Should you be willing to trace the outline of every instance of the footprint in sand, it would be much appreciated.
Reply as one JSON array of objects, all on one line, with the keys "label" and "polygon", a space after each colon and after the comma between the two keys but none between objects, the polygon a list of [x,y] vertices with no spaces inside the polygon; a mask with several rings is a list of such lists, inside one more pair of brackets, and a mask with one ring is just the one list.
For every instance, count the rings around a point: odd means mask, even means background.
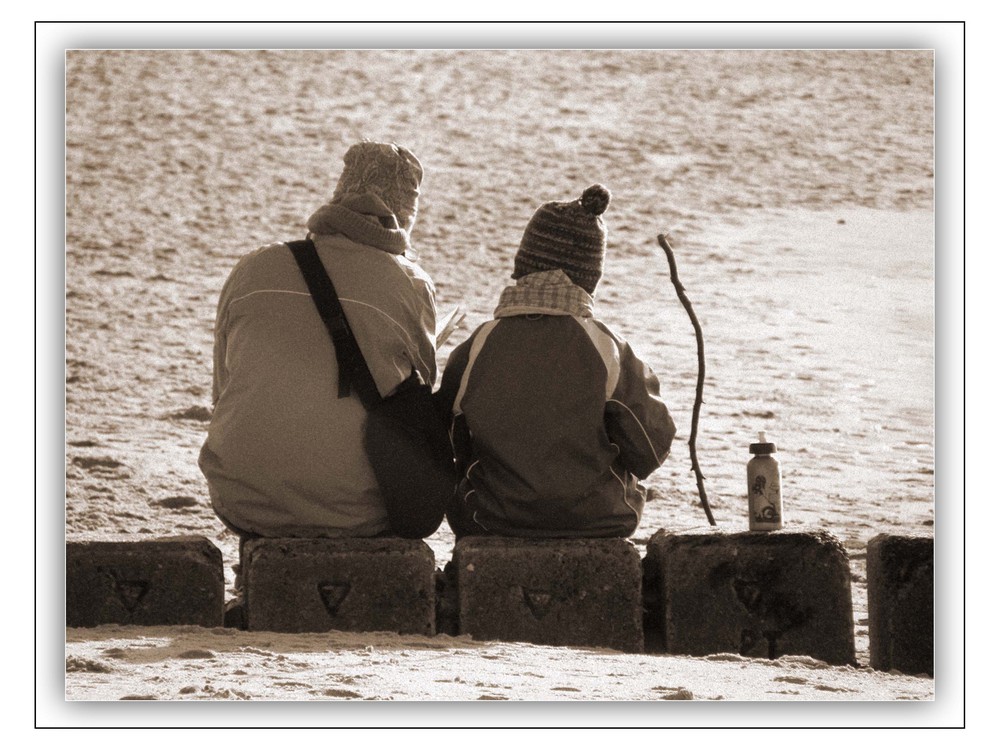
[{"label": "footprint in sand", "polygon": [[653,688],[653,691],[663,693],[659,698],[661,700],[693,700],[693,693],[689,689],[682,687],[672,687],[658,686]]},{"label": "footprint in sand", "polygon": [[124,464],[114,459],[107,457],[88,457],[78,456],[73,458],[73,464],[89,471],[102,471],[112,469],[118,469],[124,467]]},{"label": "footprint in sand", "polygon": [[66,661],[66,672],[77,672],[108,673],[114,671],[112,666],[96,660],[78,657],[69,657]]},{"label": "footprint in sand", "polygon": [[779,676],[775,677],[773,681],[780,682],[786,682],[794,684],[804,685],[808,683],[808,680],[804,678],[793,676]]},{"label": "footprint in sand", "polygon": [[831,686],[821,684],[813,686],[815,690],[821,691],[832,692],[841,692],[846,693],[857,692],[859,691],[849,688]]},{"label": "footprint in sand", "polygon": [[[355,699],[364,697],[361,694],[354,691],[341,689],[332,688],[325,690],[321,693],[323,696],[335,698]],[[310,691],[314,693],[317,691]]]},{"label": "footprint in sand", "polygon": [[177,654],[177,658],[184,659],[214,659],[215,655],[213,652],[205,649],[190,649]]},{"label": "footprint in sand", "polygon": [[169,414],[167,418],[175,420],[186,420],[203,422],[207,422],[211,420],[212,413],[210,409],[204,406],[192,406],[187,409]]},{"label": "footprint in sand", "polygon": [[690,690],[682,689],[676,692],[661,696],[659,700],[693,700],[694,698],[693,694]]},{"label": "footprint in sand", "polygon": [[171,496],[159,500],[153,501],[153,505],[170,509],[183,509],[197,506],[199,502],[194,496]]}]

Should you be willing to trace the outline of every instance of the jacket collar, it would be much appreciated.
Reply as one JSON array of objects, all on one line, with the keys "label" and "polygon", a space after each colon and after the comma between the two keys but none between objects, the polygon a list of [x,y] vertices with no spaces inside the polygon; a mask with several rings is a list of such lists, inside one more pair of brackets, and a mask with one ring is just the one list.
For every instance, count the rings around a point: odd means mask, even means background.
[{"label": "jacket collar", "polygon": [[593,317],[594,299],[583,289],[573,284],[564,271],[556,269],[533,273],[519,278],[515,284],[505,288],[501,294],[499,303],[494,312],[494,317],[498,318],[532,314],[553,315],[567,315],[579,317]]}]

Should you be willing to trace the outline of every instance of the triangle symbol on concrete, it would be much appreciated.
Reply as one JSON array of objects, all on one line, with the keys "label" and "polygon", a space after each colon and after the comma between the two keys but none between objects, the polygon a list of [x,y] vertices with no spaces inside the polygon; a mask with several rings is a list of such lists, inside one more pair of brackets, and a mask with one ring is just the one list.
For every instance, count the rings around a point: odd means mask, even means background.
[{"label": "triangle symbol on concrete", "polygon": [[524,600],[529,609],[536,619],[541,620],[547,613],[551,605],[553,596],[552,598],[551,592],[522,588]]},{"label": "triangle symbol on concrete", "polygon": [[319,594],[324,605],[330,615],[334,617],[337,615],[339,608],[349,593],[351,588],[350,584],[346,583],[328,582],[320,582],[318,585]]},{"label": "triangle symbol on concrete", "polygon": [[115,580],[115,589],[116,593],[126,610],[130,613],[134,613],[137,607],[149,589],[149,585],[147,581],[135,580]]},{"label": "triangle symbol on concrete", "polygon": [[752,613],[758,610],[762,595],[761,589],[755,581],[739,579],[733,579],[732,585],[738,599],[747,611]]}]

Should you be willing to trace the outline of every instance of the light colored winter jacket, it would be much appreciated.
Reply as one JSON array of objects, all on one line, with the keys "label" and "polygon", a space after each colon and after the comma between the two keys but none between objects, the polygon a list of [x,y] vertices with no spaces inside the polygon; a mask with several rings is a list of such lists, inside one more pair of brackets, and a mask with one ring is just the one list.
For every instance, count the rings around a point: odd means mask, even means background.
[{"label": "light colored winter jacket", "polygon": [[592,316],[592,298],[558,269],[524,276],[505,291],[493,320],[483,325],[452,352],[444,372],[439,398],[452,410],[452,437],[462,478],[456,495],[468,515],[486,532],[514,536],[627,537],[640,523],[646,493],[639,483],[666,460],[675,430],[674,422],[659,395],[659,381],[628,344]]},{"label": "light colored winter jacket", "polygon": [[[353,389],[349,398],[338,399],[338,370],[333,345],[289,247],[277,243],[248,254],[238,262],[221,291],[215,330],[213,395],[214,411],[198,463],[208,481],[214,510],[230,527],[266,536],[372,536],[387,529],[386,510],[361,442],[366,412]],[[380,393],[386,397],[415,369],[426,384],[435,382],[435,307],[432,281],[416,264],[404,257],[352,241],[342,235],[312,236]]]}]

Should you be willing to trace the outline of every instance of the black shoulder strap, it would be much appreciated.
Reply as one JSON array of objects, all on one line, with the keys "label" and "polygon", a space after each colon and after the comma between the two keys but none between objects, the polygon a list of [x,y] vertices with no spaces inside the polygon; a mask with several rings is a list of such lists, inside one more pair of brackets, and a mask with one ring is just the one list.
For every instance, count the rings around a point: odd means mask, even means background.
[{"label": "black shoulder strap", "polygon": [[332,339],[338,366],[339,389],[338,398],[347,397],[353,385],[366,409],[374,408],[382,399],[362,353],[350,327],[333,285],[319,257],[312,239],[308,239],[287,243],[304,277],[316,307]]}]

